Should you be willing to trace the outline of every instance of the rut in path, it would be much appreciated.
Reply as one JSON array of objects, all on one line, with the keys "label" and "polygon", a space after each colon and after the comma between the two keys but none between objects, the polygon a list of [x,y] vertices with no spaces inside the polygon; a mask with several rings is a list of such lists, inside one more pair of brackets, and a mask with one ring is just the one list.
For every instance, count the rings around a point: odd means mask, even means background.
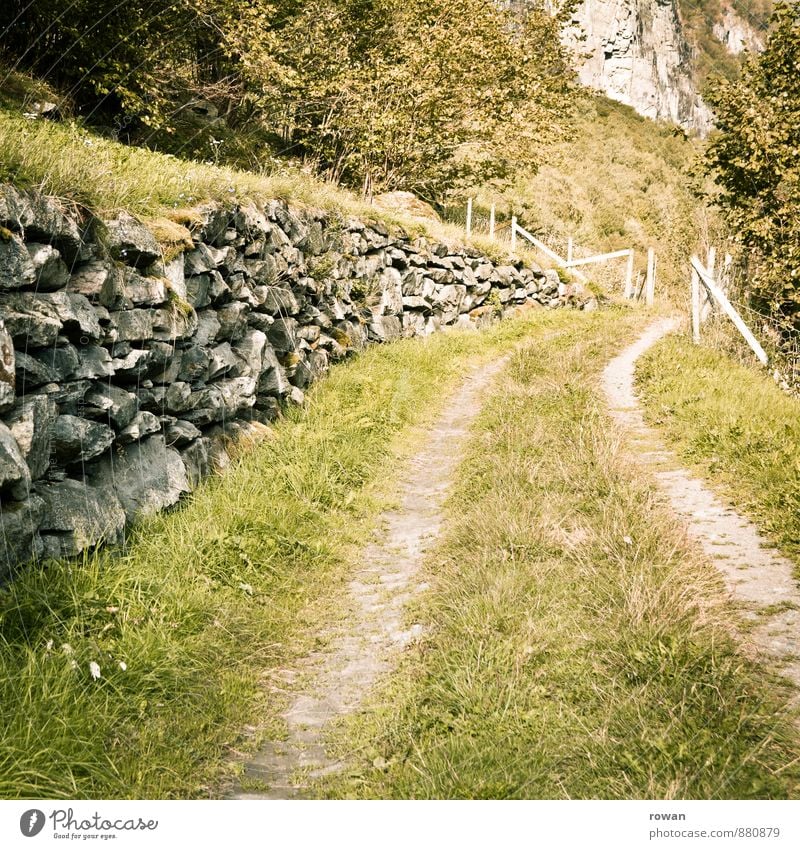
[{"label": "rut in path", "polygon": [[286,741],[268,743],[245,768],[246,776],[262,780],[269,789],[257,792],[236,791],[231,798],[246,799],[273,799],[302,798],[306,786],[314,779],[340,770],[346,765],[332,758],[325,749],[324,734],[329,723],[356,710],[379,677],[391,670],[400,650],[421,633],[421,626],[403,627],[405,604],[426,585],[414,581],[424,557],[440,532],[443,502],[456,467],[462,457],[469,429],[480,409],[481,394],[507,361],[508,356],[490,365],[473,369],[448,401],[436,422],[426,431],[414,456],[408,461],[397,487],[397,507],[383,514],[380,535],[364,550],[362,566],[348,587],[353,615],[346,625],[347,631],[334,639],[329,649],[309,657],[298,678],[303,678],[283,716],[288,732]]},{"label": "rut in path", "polygon": [[[685,521],[689,534],[699,542],[708,557],[722,574],[733,599],[741,606],[744,616],[753,622],[752,638],[755,645],[784,675],[800,688],[800,592],[793,576],[793,563],[767,544],[754,525],[709,491],[701,481],[679,466],[673,453],[667,450],[655,431],[646,425],[633,386],[635,361],[661,338],[678,327],[678,319],[662,319],[649,326],[640,338],[609,363],[603,374],[603,387],[612,415],[627,432],[631,453],[652,472],[673,508]],[[800,690],[793,701],[800,701]]]}]

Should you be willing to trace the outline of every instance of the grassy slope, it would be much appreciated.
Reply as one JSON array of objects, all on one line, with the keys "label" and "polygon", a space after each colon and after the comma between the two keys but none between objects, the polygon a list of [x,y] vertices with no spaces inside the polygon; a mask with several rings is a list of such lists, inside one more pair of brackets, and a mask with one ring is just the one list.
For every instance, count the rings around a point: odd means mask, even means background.
[{"label": "grassy slope", "polygon": [[[53,563],[26,571],[0,595],[0,699],[5,717],[0,730],[0,798],[77,797],[120,797],[143,798],[203,795],[220,777],[220,760],[240,738],[243,725],[277,715],[276,696],[264,691],[271,675],[311,649],[327,616],[333,616],[348,571],[352,548],[362,540],[378,507],[369,485],[391,475],[393,459],[407,427],[433,416],[444,392],[457,378],[467,361],[508,347],[519,337],[573,321],[571,313],[541,311],[479,333],[454,332],[371,350],[340,366],[310,393],[307,411],[294,413],[274,427],[271,439],[243,456],[223,477],[206,482],[181,509],[146,522],[132,537],[124,553],[100,552],[79,563]],[[98,662],[103,677],[92,681],[89,663]]]},{"label": "grassy slope", "polygon": [[603,411],[595,381],[600,368],[632,328],[631,314],[578,315],[571,331],[547,342],[533,342],[512,359],[507,378],[482,415],[448,507],[449,525],[422,578],[432,585],[408,619],[425,624],[428,634],[405,654],[400,669],[365,713],[344,727],[335,741],[345,751],[359,753],[351,774],[318,788],[323,795],[367,797],[570,798],[582,797],[701,798],[797,797],[800,787],[797,744],[782,713],[781,689],[742,656],[730,634],[731,611],[724,602],[720,578],[688,547],[680,528],[625,457]]},{"label": "grassy slope", "polygon": [[650,421],[660,427],[682,457],[751,517],[800,567],[800,401],[783,393],[763,371],[737,363],[721,352],[692,345],[688,338],[676,336],[662,341],[639,362],[637,378]]}]

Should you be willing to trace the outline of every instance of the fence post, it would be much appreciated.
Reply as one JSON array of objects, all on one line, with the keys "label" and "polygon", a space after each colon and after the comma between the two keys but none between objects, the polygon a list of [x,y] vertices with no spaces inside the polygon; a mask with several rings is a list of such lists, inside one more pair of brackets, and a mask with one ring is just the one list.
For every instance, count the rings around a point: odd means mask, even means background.
[{"label": "fence post", "polygon": [[699,345],[700,339],[700,283],[699,276],[696,270],[692,267],[691,283],[692,337],[694,343]]},{"label": "fence post", "polygon": [[625,282],[624,299],[631,299],[633,292],[634,253],[633,249],[630,249],[627,265]]},{"label": "fence post", "polygon": [[[701,287],[701,306],[700,319],[701,323],[706,321],[713,305],[711,297],[704,287]],[[708,251],[706,267],[709,277],[715,280],[716,252],[716,247],[710,246]]]},{"label": "fence post", "polygon": [[652,306],[654,302],[655,278],[655,251],[651,246],[648,250],[647,269],[645,298],[647,306]]},{"label": "fence post", "polygon": [[495,235],[495,204],[493,203],[490,208],[489,231],[490,238],[494,241]]},{"label": "fence post", "polygon": [[512,216],[511,225],[511,251],[513,255],[516,249],[517,221],[516,216]]},{"label": "fence post", "polygon": [[472,213],[473,199],[470,197],[467,202],[466,225],[466,235],[468,239],[471,236],[472,228]]}]

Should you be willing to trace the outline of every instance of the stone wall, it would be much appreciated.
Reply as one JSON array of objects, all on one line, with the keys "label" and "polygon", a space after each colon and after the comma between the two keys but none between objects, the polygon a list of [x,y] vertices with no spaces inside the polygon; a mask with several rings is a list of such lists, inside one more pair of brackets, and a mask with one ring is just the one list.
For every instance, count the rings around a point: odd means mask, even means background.
[{"label": "stone wall", "polygon": [[113,220],[81,219],[53,199],[0,186],[0,578],[17,565],[38,557],[72,556],[101,541],[116,543],[133,519],[174,504],[204,476],[225,462],[225,440],[276,418],[282,403],[302,403],[304,390],[335,361],[371,343],[430,333],[445,325],[478,325],[523,303],[554,307],[577,299],[553,272],[514,263],[499,266],[476,250],[450,247],[326,213],[292,210],[284,202],[199,208],[182,227],[168,226],[167,249],[139,222],[124,214]]}]

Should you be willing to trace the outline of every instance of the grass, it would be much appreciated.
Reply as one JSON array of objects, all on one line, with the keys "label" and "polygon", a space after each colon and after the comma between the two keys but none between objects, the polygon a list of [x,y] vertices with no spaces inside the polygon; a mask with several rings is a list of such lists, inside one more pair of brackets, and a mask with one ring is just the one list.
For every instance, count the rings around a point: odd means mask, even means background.
[{"label": "grass", "polygon": [[573,328],[555,338],[530,340],[512,359],[505,379],[482,413],[448,505],[446,533],[418,579],[431,585],[407,618],[424,626],[426,634],[403,654],[399,668],[361,714],[339,727],[331,743],[352,762],[347,773],[316,785],[323,797],[395,798],[796,798],[800,790],[799,745],[787,715],[781,685],[756,668],[738,648],[720,577],[687,542],[680,527],[625,456],[598,397],[597,373],[641,318],[618,311],[576,316]]},{"label": "grass", "polygon": [[728,498],[754,520],[763,532],[800,567],[800,400],[781,391],[763,370],[736,361],[723,352],[692,344],[685,336],[671,336],[662,341],[640,360],[636,375],[649,421],[661,429],[684,461],[695,468]]},{"label": "grass", "polygon": [[[286,666],[312,648],[320,628],[338,614],[337,602],[345,589],[353,553],[368,532],[379,508],[371,484],[389,478],[409,427],[427,421],[469,361],[507,348],[520,338],[573,320],[573,313],[541,311],[497,325],[483,333],[454,332],[373,349],[334,369],[309,395],[307,410],[290,412],[257,448],[244,451],[226,475],[206,481],[183,507],[142,524],[121,551],[99,551],[77,562],[52,562],[29,568],[0,593],[0,696],[4,717],[0,732],[0,798],[173,798],[211,795],[235,769],[234,749],[247,743],[242,728],[260,725],[260,735],[281,733],[275,721],[281,697],[268,687]],[[89,664],[98,663],[101,677],[94,681]]]}]

